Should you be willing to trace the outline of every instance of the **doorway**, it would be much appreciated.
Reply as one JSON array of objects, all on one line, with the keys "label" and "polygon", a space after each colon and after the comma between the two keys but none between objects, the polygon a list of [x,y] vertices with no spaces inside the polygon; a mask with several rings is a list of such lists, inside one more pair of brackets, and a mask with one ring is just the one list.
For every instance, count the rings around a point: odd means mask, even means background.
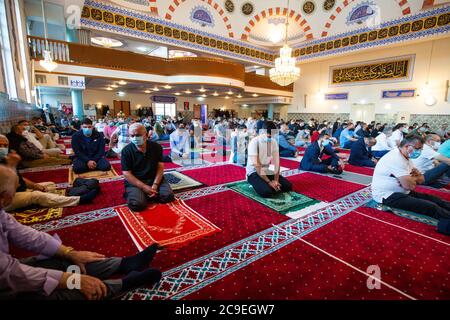
[{"label": "doorway", "polygon": [[357,121],[362,121],[366,123],[370,123],[370,122],[375,120],[375,104],[352,104],[351,109],[350,117],[352,121],[356,122]]},{"label": "doorway", "polygon": [[131,112],[130,107],[130,101],[121,101],[115,100],[113,101],[114,109],[114,116],[118,116],[117,115],[121,110],[125,115],[125,117],[129,117]]}]

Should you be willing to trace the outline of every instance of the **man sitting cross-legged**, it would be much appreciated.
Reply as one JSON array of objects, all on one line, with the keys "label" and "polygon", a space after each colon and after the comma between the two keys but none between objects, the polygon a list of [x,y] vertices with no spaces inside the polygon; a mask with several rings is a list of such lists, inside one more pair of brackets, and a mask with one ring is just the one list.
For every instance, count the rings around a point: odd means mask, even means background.
[{"label": "man sitting cross-legged", "polygon": [[142,211],[147,207],[148,201],[153,200],[162,203],[170,202],[174,200],[174,194],[168,182],[164,181],[164,166],[162,162],[162,147],[157,143],[148,140],[148,135],[144,125],[139,123],[134,123],[129,127],[129,132],[131,143],[122,150],[121,159],[122,170],[125,178],[125,198],[130,209],[134,211]]},{"label": "man sitting cross-legged", "polygon": [[[5,212],[4,208],[10,205],[18,185],[18,177],[12,169],[0,165],[0,299],[18,299],[59,300],[96,300],[113,298],[125,292],[141,286],[154,284],[160,280],[162,274],[159,270],[148,268],[158,248],[156,244],[133,256],[122,258],[108,258],[101,254],[87,251],[79,251],[62,244],[60,240],[45,233],[19,223],[12,216]],[[21,260],[15,258],[9,253],[11,243],[18,248],[39,254],[39,257],[33,257]],[[123,278],[110,279],[115,274],[127,275]],[[76,274],[72,271],[81,271]]]},{"label": "man sitting cross-legged", "polygon": [[[322,173],[326,173],[341,174],[343,169],[340,169],[340,160],[339,156],[335,153],[333,149],[330,145],[330,138],[329,134],[324,130],[319,136],[318,140],[310,145],[306,150],[304,156],[301,160],[299,170],[309,171]],[[322,161],[322,156],[325,154],[331,157]]]},{"label": "man sitting cross-legged", "polygon": [[[280,192],[288,192],[292,190],[292,184],[280,174],[280,163],[279,146],[275,139],[272,139],[272,134],[275,135],[277,130],[275,124],[270,121],[265,121],[259,135],[253,138],[250,142],[248,148],[248,160],[246,168],[247,181],[252,185],[254,189],[261,197],[268,198]],[[272,161],[274,168],[274,172],[269,171],[269,166]]]},{"label": "man sitting cross-legged", "polygon": [[102,133],[100,133],[94,128],[90,119],[87,118],[82,121],[81,130],[75,133],[72,137],[72,146],[75,156],[73,163],[73,169],[74,173],[79,174],[94,170],[106,171],[111,170],[111,166],[105,156],[105,141]]},{"label": "man sitting cross-legged", "polygon": [[[74,187],[69,191],[67,196],[52,193],[56,188],[56,184],[52,182],[48,182],[36,183],[23,177],[20,173],[16,171],[19,179],[19,184],[14,197],[11,203],[6,209],[10,211],[34,205],[39,205],[43,207],[65,207],[74,206],[91,202],[97,195],[99,188],[98,180],[93,179],[76,179],[73,184]],[[0,164],[4,164],[15,171],[17,166],[21,159],[19,155],[15,153],[8,153],[8,139],[4,136],[0,134]]]},{"label": "man sitting cross-legged", "polygon": [[351,165],[367,167],[375,167],[377,160],[372,156],[371,149],[376,143],[376,139],[372,137],[360,137],[351,147],[351,151],[349,159],[349,162]]},{"label": "man sitting cross-legged", "polygon": [[417,158],[421,151],[424,142],[422,138],[418,136],[408,136],[402,140],[399,146],[391,151],[379,160],[375,168],[372,184],[372,193],[373,199],[377,202],[393,208],[401,209],[430,216],[437,219],[450,219],[450,202],[428,194],[420,193],[415,191],[416,185],[424,183],[424,176],[414,166],[411,160]]}]

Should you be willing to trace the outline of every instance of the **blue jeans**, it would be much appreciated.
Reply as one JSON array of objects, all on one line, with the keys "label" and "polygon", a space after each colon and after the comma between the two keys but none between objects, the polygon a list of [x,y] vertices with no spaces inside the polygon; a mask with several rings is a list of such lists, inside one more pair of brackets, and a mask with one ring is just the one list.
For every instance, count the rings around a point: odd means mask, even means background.
[{"label": "blue jeans", "polygon": [[161,135],[159,136],[159,140],[169,140],[170,139],[170,135],[166,134]]},{"label": "blue jeans", "polygon": [[354,142],[355,141],[348,140],[350,141],[346,141],[341,147],[345,149],[350,149],[352,145]]},{"label": "blue jeans", "polygon": [[290,149],[285,149],[280,151],[279,150],[279,155],[282,157],[294,157],[295,155],[295,151],[289,150]]},{"label": "blue jeans", "polygon": [[442,178],[446,178],[444,176],[450,177],[450,166],[444,163],[441,163],[441,164],[432,169],[429,170],[424,173],[425,182],[424,183],[425,185],[434,187],[439,188],[444,186],[447,184],[440,183],[438,180]]}]

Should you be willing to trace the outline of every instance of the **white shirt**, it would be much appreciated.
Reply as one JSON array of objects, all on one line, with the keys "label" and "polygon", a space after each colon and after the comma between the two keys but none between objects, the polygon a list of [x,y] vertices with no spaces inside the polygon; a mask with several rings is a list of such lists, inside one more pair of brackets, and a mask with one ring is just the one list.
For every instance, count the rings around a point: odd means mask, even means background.
[{"label": "white shirt", "polygon": [[412,161],[414,165],[422,174],[429,170],[434,168],[433,159],[440,154],[437,152],[431,147],[427,144],[423,144],[423,149],[420,156],[416,159],[412,159]]},{"label": "white shirt", "polygon": [[393,149],[393,148],[390,144],[390,142],[387,137],[386,134],[382,133],[381,133],[375,138],[376,140],[376,144],[370,149],[373,151],[388,151]]},{"label": "white shirt", "polygon": [[414,166],[411,160],[406,159],[401,153],[399,149],[395,148],[388,153],[379,160],[375,168],[372,183],[372,193],[373,199],[379,203],[393,194],[397,192],[407,194],[409,194],[410,191],[403,188],[397,178],[404,176],[409,176]]},{"label": "white shirt", "polygon": [[25,130],[23,133],[23,135],[27,140],[35,145],[38,149],[42,151],[44,149],[42,144],[36,139],[35,134],[34,134],[30,132]]},{"label": "white shirt", "polygon": [[105,123],[97,123],[95,124],[95,128],[98,132],[103,133],[104,131],[104,127],[105,129],[106,125]]},{"label": "white shirt", "polygon": [[266,138],[266,136],[256,136],[249,142],[248,149],[248,159],[246,168],[246,172],[247,176],[251,175],[252,173],[256,172],[256,163],[253,163],[252,156],[258,156],[262,169],[268,169],[268,168],[274,157],[279,157],[279,148],[278,144],[275,139],[271,138],[271,150],[269,150],[269,143],[264,141]]},{"label": "white shirt", "polygon": [[403,140],[403,133],[398,129],[394,131],[391,136],[388,140],[390,145],[394,147],[397,147],[398,145],[397,141],[400,142]]},{"label": "white shirt", "polygon": [[176,130],[170,134],[170,144],[171,152],[178,153],[176,154],[183,153],[188,153],[190,148],[190,143],[189,134],[186,130],[180,131],[181,130]]}]

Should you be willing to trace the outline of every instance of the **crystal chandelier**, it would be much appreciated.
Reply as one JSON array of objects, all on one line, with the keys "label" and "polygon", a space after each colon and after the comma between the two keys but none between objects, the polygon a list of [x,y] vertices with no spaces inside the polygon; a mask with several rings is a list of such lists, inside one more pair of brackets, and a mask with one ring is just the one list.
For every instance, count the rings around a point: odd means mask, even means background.
[{"label": "crystal chandelier", "polygon": [[[286,19],[285,43],[280,50],[280,56],[275,59],[275,67],[270,69],[270,80],[282,86],[286,86],[296,81],[300,76],[300,68],[296,67],[296,59],[292,55],[292,49],[288,46],[287,42],[288,38],[288,27],[289,23],[288,19],[288,14],[287,12]],[[289,0],[287,7],[289,10]]]},{"label": "crystal chandelier", "polygon": [[58,65],[57,63],[53,61],[52,55],[48,44],[48,37],[46,23],[45,10],[44,6],[44,2],[45,1],[41,0],[42,9],[43,21],[44,28],[45,44],[45,48],[43,51],[43,55],[44,59],[40,61],[40,65],[49,72],[51,72],[56,69]]}]

